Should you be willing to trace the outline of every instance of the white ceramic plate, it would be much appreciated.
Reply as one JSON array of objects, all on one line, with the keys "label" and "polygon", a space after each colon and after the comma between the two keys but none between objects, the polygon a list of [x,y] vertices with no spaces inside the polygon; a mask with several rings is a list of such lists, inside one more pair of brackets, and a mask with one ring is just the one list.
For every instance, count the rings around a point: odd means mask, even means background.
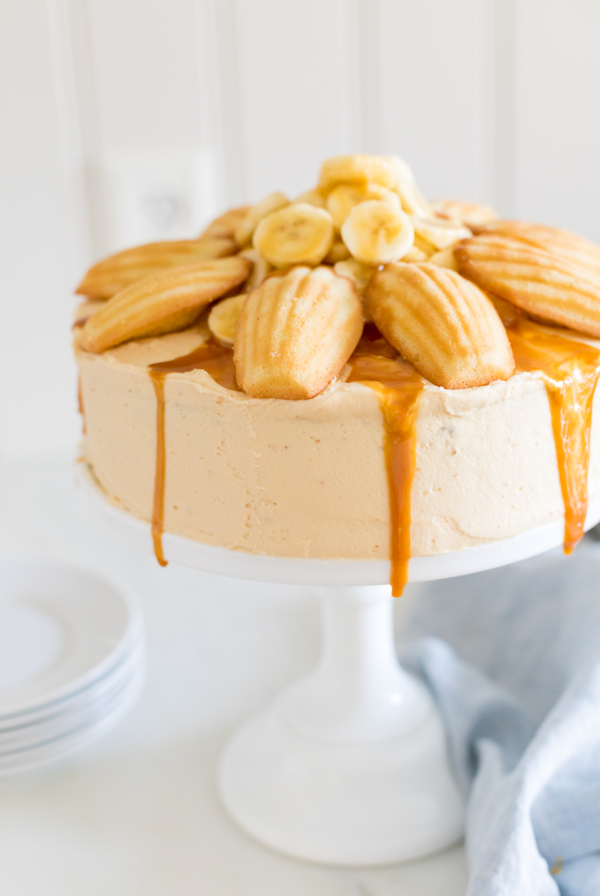
[{"label": "white ceramic plate", "polygon": [[129,687],[112,706],[106,707],[102,717],[91,723],[75,726],[65,734],[29,748],[15,751],[0,756],[0,775],[11,774],[55,762],[90,744],[110,730],[129,712],[137,700],[143,688],[144,675],[131,682]]},{"label": "white ceramic plate", "polygon": [[38,561],[7,561],[0,561],[0,719],[34,711],[71,695],[103,677],[131,648],[140,636],[141,620],[135,599],[126,585],[113,583],[90,572]]},{"label": "white ceramic plate", "polygon": [[44,721],[54,718],[94,700],[99,698],[123,680],[129,678],[136,667],[145,660],[145,642],[140,638],[131,647],[130,651],[119,659],[111,669],[98,679],[75,691],[57,700],[41,704],[33,710],[0,716],[0,740],[5,733],[20,729],[25,729]]},{"label": "white ceramic plate", "polygon": [[129,666],[127,675],[122,675],[108,686],[97,693],[93,691],[88,695],[87,699],[31,724],[8,729],[0,733],[0,755],[19,749],[25,749],[48,741],[54,738],[66,736],[71,730],[100,721],[120,700],[124,699],[127,692],[134,683],[145,678],[145,664],[142,655],[139,655],[134,663]]}]

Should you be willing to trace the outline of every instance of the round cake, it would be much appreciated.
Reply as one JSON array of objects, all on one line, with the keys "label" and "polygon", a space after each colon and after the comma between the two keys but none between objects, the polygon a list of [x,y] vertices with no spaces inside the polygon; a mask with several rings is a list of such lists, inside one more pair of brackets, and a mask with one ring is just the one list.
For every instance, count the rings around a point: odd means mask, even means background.
[{"label": "round cake", "polygon": [[236,209],[216,220],[199,239],[147,245],[107,258],[89,271],[78,290],[86,299],[77,312],[74,340],[85,424],[84,457],[108,499],[152,524],[159,561],[162,530],[232,550],[287,557],[392,560],[394,593],[402,590],[408,557],[462,550],[512,536],[564,516],[567,550],[581,537],[588,500],[600,497],[600,435],[594,397],[600,358],[600,249],[572,234],[539,225],[498,220],[488,208],[460,202],[428,203],[417,190],[409,168],[397,157],[347,156],[325,161],[317,187],[292,202],[277,192],[251,208]]}]

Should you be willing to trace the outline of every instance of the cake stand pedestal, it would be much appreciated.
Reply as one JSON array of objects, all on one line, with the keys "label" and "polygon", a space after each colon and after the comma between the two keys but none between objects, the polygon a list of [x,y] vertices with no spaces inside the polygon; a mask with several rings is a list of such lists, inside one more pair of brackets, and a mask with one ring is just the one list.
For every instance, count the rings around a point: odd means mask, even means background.
[{"label": "cake stand pedestal", "polygon": [[[412,859],[447,847],[462,837],[465,806],[449,767],[442,723],[427,689],[400,667],[394,650],[389,561],[330,561],[267,557],[214,548],[168,533],[162,538],[166,559],[209,572],[257,581],[319,586],[323,619],[323,649],[316,671],[285,690],[273,704],[247,722],[232,736],[221,757],[217,779],[222,800],[233,819],[252,836],[278,851],[306,860],[344,866],[377,865]],[[451,554],[410,560],[410,580],[423,581],[460,575],[512,563],[561,544],[564,523],[558,520],[514,538]],[[80,467],[83,490],[95,509],[122,538],[145,550],[153,550],[149,524],[110,504],[87,467]],[[600,521],[600,500],[589,509],[586,529]]]}]

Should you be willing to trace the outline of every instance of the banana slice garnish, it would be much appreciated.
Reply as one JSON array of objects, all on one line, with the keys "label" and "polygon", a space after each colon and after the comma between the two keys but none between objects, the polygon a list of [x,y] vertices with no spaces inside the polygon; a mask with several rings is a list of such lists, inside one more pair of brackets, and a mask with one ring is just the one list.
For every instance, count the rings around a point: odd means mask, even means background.
[{"label": "banana slice garnish", "polygon": [[438,250],[444,249],[462,239],[471,237],[473,232],[467,227],[454,221],[443,220],[434,218],[423,218],[419,216],[413,215],[411,219],[416,234],[431,245]]},{"label": "banana slice garnish", "polygon": [[273,266],[264,258],[260,254],[255,248],[248,248],[239,253],[240,256],[249,260],[253,265],[252,271],[244,287],[246,293],[260,285],[266,277],[272,271]]},{"label": "banana slice garnish", "polygon": [[246,293],[225,299],[213,306],[208,317],[208,325],[211,332],[215,339],[223,346],[233,346],[235,333],[236,324],[243,305],[246,298]]},{"label": "banana slice garnish", "polygon": [[390,155],[384,157],[395,171],[396,177],[394,189],[400,198],[403,210],[407,213],[427,217],[433,217],[433,212],[430,204],[425,198],[417,186],[412,169],[403,159],[396,155]]},{"label": "banana slice garnish", "polygon": [[444,249],[443,249],[432,255],[427,259],[428,263],[433,264],[439,267],[443,267],[458,272],[458,263],[454,253],[454,245],[451,245]]},{"label": "banana slice garnish", "polygon": [[350,252],[340,237],[336,237],[330,250],[323,260],[323,264],[334,266],[336,263],[350,258]]},{"label": "banana slice garnish", "polygon": [[354,259],[347,260],[338,262],[334,266],[334,270],[337,275],[346,277],[352,281],[360,295],[363,297],[370,279],[377,268],[373,265],[366,265]]},{"label": "banana slice garnish", "polygon": [[340,183],[351,184],[360,184],[373,183],[394,190],[398,181],[398,174],[394,157],[355,154],[334,156],[324,161],[321,168],[318,187],[320,191],[327,193]]},{"label": "banana slice garnish", "polygon": [[340,276],[346,277],[352,281],[363,300],[363,310],[366,323],[371,322],[372,319],[365,296],[366,290],[371,278],[377,269],[377,266],[366,265],[354,259],[350,259],[340,262],[334,265],[334,272]]},{"label": "banana slice garnish", "polygon": [[281,268],[297,264],[318,265],[331,249],[334,238],[334,228],[330,213],[325,210],[306,203],[294,203],[263,218],[257,226],[253,239],[254,248],[275,267]]},{"label": "banana slice garnish", "polygon": [[365,184],[341,184],[335,187],[329,194],[327,198],[327,209],[330,213],[335,227],[339,230],[353,208],[363,202],[373,200],[387,200],[394,201],[399,204],[399,198],[397,194],[377,184],[369,183]]},{"label": "banana slice garnish", "polygon": [[255,229],[261,219],[275,211],[289,205],[291,201],[281,192],[274,192],[263,199],[255,205],[251,207],[246,216],[238,226],[235,231],[235,242],[242,248],[251,243],[252,237]]},{"label": "banana slice garnish", "polygon": [[410,217],[403,212],[395,202],[373,200],[361,203],[353,208],[343,225],[341,232],[342,238],[355,259],[365,264],[376,265],[397,261],[403,257],[413,244],[414,230]]},{"label": "banana slice garnish", "polygon": [[294,200],[294,204],[302,203],[306,203],[322,208],[326,208],[326,199],[317,188],[306,191]]}]

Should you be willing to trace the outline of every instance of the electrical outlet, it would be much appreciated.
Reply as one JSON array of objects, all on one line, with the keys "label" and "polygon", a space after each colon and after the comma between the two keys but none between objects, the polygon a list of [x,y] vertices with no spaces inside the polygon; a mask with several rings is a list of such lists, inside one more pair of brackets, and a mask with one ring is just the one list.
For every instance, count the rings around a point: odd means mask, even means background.
[{"label": "electrical outlet", "polygon": [[192,238],[218,213],[219,204],[216,186],[217,179],[213,157],[208,154],[195,151],[167,150],[112,154],[94,166],[91,172],[91,188],[94,239],[96,254],[100,256],[137,244],[171,239]]}]

